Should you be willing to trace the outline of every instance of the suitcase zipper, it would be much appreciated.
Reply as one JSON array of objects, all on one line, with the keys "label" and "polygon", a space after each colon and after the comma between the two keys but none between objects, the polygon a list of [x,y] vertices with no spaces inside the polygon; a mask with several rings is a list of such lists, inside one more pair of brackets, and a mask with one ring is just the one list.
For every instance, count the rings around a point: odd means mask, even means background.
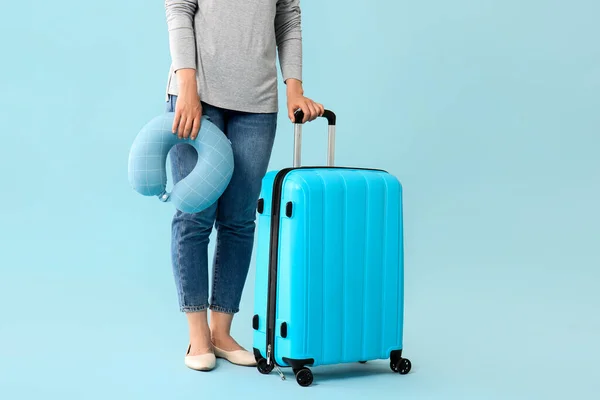
[{"label": "suitcase zipper", "polygon": [[[280,377],[282,380],[286,380],[285,376],[279,367],[275,362],[274,364],[273,364]],[[271,345],[268,346],[267,357],[267,365],[270,365],[271,355],[271,349],[272,349]]]},{"label": "suitcase zipper", "polygon": [[[279,171],[275,177],[273,187],[271,213],[271,231],[269,255],[269,269],[268,286],[267,309],[267,365],[272,365],[277,366],[274,355],[275,330],[276,310],[277,280],[279,223],[281,202],[282,185],[285,177],[293,168],[287,168]],[[278,367],[278,372],[283,376]]]}]

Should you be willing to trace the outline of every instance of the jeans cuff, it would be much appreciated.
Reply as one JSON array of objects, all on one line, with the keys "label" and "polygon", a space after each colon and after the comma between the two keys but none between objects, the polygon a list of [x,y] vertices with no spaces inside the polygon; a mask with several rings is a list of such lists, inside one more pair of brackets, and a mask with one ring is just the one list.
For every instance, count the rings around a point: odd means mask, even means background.
[{"label": "jeans cuff", "polygon": [[180,308],[181,312],[198,312],[205,311],[208,309],[208,305],[202,305],[198,306],[181,306]]},{"label": "jeans cuff", "polygon": [[234,309],[230,308],[223,307],[216,305],[210,305],[210,310],[212,311],[229,314],[235,314],[239,312],[239,309],[235,308]]}]

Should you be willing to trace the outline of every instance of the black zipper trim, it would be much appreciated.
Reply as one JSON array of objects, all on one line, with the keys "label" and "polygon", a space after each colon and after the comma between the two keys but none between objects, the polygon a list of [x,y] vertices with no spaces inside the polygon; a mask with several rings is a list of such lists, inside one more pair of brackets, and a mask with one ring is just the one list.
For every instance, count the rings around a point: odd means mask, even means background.
[{"label": "black zipper trim", "polygon": [[281,195],[284,178],[294,168],[287,168],[279,171],[274,178],[271,209],[271,224],[269,258],[268,296],[267,303],[267,338],[266,345],[267,359],[268,361],[269,346],[271,346],[271,361],[276,365],[274,348],[275,336],[277,281],[278,253],[280,216]]},{"label": "black zipper trim", "polygon": [[304,166],[306,167],[286,168],[281,170],[275,175],[273,186],[271,208],[269,263],[267,310],[267,325],[266,346],[265,351],[268,353],[269,346],[271,346],[271,360],[273,365],[277,365],[274,346],[275,340],[276,308],[277,285],[278,263],[278,255],[281,199],[284,180],[288,173],[294,170],[301,169],[347,169],[371,171],[388,172],[381,169],[329,166]]}]

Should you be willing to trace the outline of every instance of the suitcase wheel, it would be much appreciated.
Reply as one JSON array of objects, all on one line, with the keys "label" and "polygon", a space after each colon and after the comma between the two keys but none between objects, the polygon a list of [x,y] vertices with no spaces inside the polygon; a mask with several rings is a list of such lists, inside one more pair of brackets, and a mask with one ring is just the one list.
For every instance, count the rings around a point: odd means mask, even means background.
[{"label": "suitcase wheel", "polygon": [[394,363],[394,360],[390,361],[390,367],[394,373],[395,372],[402,374],[403,375],[404,375],[409,373],[411,369],[411,364],[410,360],[405,358],[400,359]]},{"label": "suitcase wheel", "polygon": [[273,364],[269,365],[267,364],[267,360],[264,358],[262,358],[257,361],[257,370],[262,374],[263,374],[267,375],[271,373],[274,367]]},{"label": "suitcase wheel", "polygon": [[390,367],[392,371],[404,375],[409,373],[411,369],[411,364],[410,360],[402,357],[402,350],[393,350],[390,355]]},{"label": "suitcase wheel", "polygon": [[310,386],[312,384],[313,380],[313,375],[310,369],[309,369],[305,367],[294,371],[296,378],[297,383],[301,386],[306,387]]}]

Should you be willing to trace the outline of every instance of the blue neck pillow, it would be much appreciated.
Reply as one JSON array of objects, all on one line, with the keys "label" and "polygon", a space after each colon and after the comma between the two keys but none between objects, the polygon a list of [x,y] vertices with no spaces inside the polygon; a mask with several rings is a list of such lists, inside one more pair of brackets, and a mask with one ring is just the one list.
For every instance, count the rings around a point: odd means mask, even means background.
[{"label": "blue neck pillow", "polygon": [[[154,118],[143,127],[136,137],[130,150],[128,171],[129,181],[134,190],[145,196],[156,196],[163,202],[172,202],[178,210],[188,213],[196,213],[205,209],[217,201],[228,185],[232,176],[234,164],[232,148],[230,142],[223,132],[206,117],[202,117],[200,130],[196,139],[179,139],[171,130],[175,113],[169,112]],[[175,184],[170,193],[166,191],[167,178],[166,169],[167,156],[172,147],[180,143],[187,143],[195,148],[198,154],[198,161],[191,173]]]}]

